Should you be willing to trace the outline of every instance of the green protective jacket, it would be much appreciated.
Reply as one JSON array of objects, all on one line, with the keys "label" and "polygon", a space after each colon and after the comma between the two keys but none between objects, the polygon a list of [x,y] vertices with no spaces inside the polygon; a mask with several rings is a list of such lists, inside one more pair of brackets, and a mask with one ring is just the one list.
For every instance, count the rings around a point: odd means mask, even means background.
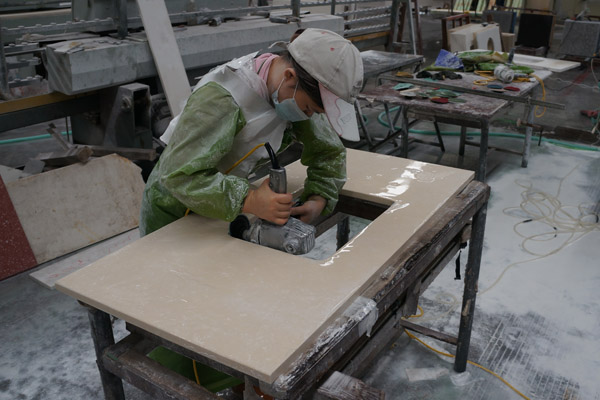
[{"label": "green protective jacket", "polygon": [[[226,89],[214,82],[209,82],[192,93],[180,117],[172,137],[148,179],[143,196],[140,219],[140,231],[142,235],[148,234],[184,216],[188,208],[196,214],[232,222],[240,213],[250,185],[246,178],[225,174],[217,170],[218,163],[232,148],[234,138],[246,124],[243,112]],[[333,130],[324,115],[315,114],[310,120],[293,123],[285,130],[280,152],[296,140],[303,144],[301,163],[307,166],[307,175],[301,201],[314,194],[320,195],[328,201],[323,214],[331,213],[338,201],[338,193],[346,179],[346,151],[338,136]]]}]

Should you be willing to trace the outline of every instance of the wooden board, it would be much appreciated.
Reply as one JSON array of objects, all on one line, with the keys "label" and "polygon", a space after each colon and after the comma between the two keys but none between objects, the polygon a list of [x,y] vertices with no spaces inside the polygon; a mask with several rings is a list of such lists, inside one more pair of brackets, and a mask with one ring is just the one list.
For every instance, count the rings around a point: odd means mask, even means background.
[{"label": "wooden board", "polygon": [[[406,242],[442,206],[473,179],[473,172],[354,150],[348,150],[348,181],[342,191],[344,195],[385,205],[388,209],[333,256],[324,260],[312,260],[292,255],[229,237],[227,223],[194,215],[182,218],[56,283],[57,289],[181,346],[271,384],[331,321],[339,316],[402,250]],[[298,162],[288,167],[288,190],[300,192],[306,175],[305,168]]]},{"label": "wooden board", "polygon": [[38,270],[30,274],[30,277],[47,288],[53,289],[56,281],[118,250],[140,238],[139,229],[132,230],[118,235],[77,251],[75,253],[56,260],[50,261],[45,265],[40,266]]},{"label": "wooden board", "polygon": [[42,263],[81,248],[137,227],[139,222],[139,213],[144,185],[140,168],[127,159],[113,155],[92,160],[85,164],[77,164],[24,178],[7,184],[7,189],[38,263]]},{"label": "wooden board", "polygon": [[178,115],[183,109],[184,105],[191,93],[191,89],[179,50],[177,43],[175,39],[164,0],[137,0],[144,27],[159,75],[172,115]]}]

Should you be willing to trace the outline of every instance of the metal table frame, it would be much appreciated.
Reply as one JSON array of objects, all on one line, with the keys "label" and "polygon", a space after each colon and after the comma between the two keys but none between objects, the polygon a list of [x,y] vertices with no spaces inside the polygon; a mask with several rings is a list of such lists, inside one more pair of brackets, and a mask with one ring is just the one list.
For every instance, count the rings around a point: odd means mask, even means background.
[{"label": "metal table frame", "polygon": [[[534,116],[535,106],[540,105],[563,110],[565,105],[533,100],[531,93],[536,86],[534,85],[516,94],[499,94],[441,83],[424,81],[387,75],[378,80],[379,86],[372,92],[368,91],[360,94],[357,98],[371,102],[383,103],[389,127],[387,137],[376,143],[372,140],[364,123],[360,106],[356,106],[359,117],[359,122],[371,151],[375,151],[383,145],[400,137],[401,141],[400,147],[392,150],[399,153],[401,157],[408,158],[408,146],[410,141],[431,144],[440,147],[443,152],[445,149],[439,128],[438,122],[452,124],[461,126],[461,132],[459,150],[459,155],[464,157],[465,145],[479,146],[479,159],[476,171],[476,180],[485,181],[487,159],[489,128],[490,121],[496,113],[513,102],[525,103],[524,118],[527,122],[523,151],[516,154],[522,155],[521,167],[527,167],[532,134],[532,124]],[[374,92],[382,88],[381,84],[383,80],[412,83],[416,85],[431,86],[484,97],[490,97],[502,103],[495,109],[486,114],[474,115],[461,115],[450,109],[446,110],[415,100],[406,100],[397,94],[393,96],[373,95]],[[409,127],[420,119],[433,119],[439,143],[435,143],[409,138]],[[467,140],[467,127],[478,128],[481,132],[481,138],[479,143]],[[399,109],[395,116],[391,116],[390,104],[397,104]],[[417,118],[409,123],[408,112],[414,113]],[[396,122],[401,121],[400,128],[396,130]],[[501,150],[516,153],[511,150],[497,148]]]},{"label": "metal table frame", "polygon": [[[457,346],[454,368],[457,372],[465,371],[466,367],[474,312],[488,200],[490,188],[482,182],[472,181],[429,220],[388,263],[381,275],[362,293],[362,297],[373,300],[377,305],[378,318],[371,331],[371,336],[367,338],[361,319],[366,316],[343,315],[333,322],[297,360],[272,384],[262,382],[132,325],[128,324],[129,335],[115,344],[110,317],[106,312],[89,306],[89,316],[99,371],[106,399],[124,399],[122,378],[159,399],[214,399],[219,398],[195,383],[167,369],[145,355],[159,344],[243,380],[277,399],[294,399],[311,397],[336,370],[348,375],[360,375],[380,351],[401,334],[403,329],[410,329]],[[466,241],[470,242],[458,336],[454,337],[406,322],[403,317],[416,313],[419,296],[455,255]],[[347,216],[354,215],[373,220],[386,210],[386,206],[342,196],[334,214],[317,225],[320,233],[338,224],[338,245],[347,240],[348,231]]]}]

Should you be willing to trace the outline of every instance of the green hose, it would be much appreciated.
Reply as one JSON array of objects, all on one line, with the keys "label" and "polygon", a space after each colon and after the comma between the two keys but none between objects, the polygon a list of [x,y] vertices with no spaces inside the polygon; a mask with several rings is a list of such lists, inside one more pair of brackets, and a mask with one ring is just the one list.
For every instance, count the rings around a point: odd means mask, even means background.
[{"label": "green hose", "polygon": [[[11,144],[23,142],[34,141],[44,139],[52,138],[52,135],[48,134],[42,134],[44,135],[39,135],[26,137],[0,140],[0,145]],[[69,133],[65,132],[61,132],[61,135],[65,136]]]},{"label": "green hose", "polygon": [[[563,147],[576,150],[594,151],[599,152],[600,148],[591,146],[579,145],[562,141],[556,139],[546,138],[542,137],[542,141]],[[525,138],[525,135],[516,133],[498,132],[491,132],[487,135],[491,137],[502,137],[522,139]],[[437,133],[433,131],[409,129],[410,133],[429,135],[436,135]],[[380,124],[386,127],[389,127],[388,123],[384,121],[385,110],[379,114],[377,119]],[[444,131],[440,133],[445,136],[460,136],[462,132],[454,132]],[[481,134],[477,132],[467,132],[467,136],[480,136]],[[538,140],[540,137],[532,135],[532,140]],[[390,108],[390,112],[397,110],[399,107]],[[394,127],[394,129],[401,129],[398,127]]]}]

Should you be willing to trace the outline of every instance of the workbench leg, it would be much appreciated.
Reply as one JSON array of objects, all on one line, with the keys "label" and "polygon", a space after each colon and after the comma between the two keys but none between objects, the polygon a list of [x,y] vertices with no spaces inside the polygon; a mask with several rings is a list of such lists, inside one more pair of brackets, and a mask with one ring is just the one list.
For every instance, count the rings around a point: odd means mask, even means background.
[{"label": "workbench leg", "polygon": [[408,159],[409,136],[408,112],[408,107],[402,107],[402,143],[401,156]]},{"label": "workbench leg", "polygon": [[347,216],[341,220],[337,225],[337,232],[336,236],[337,242],[337,251],[342,247],[348,242],[349,238],[350,231],[349,222],[349,217]]},{"label": "workbench leg", "polygon": [[459,156],[464,156],[465,150],[466,141],[467,127],[465,126],[461,126],[460,140],[459,145]]},{"label": "workbench leg", "polygon": [[125,398],[122,381],[120,378],[105,369],[102,362],[104,350],[115,343],[110,316],[106,313],[94,308],[89,308],[88,313],[97,360],[96,360],[100,375],[104,393],[106,400],[124,400]]},{"label": "workbench leg", "polygon": [[[395,134],[396,128],[391,116],[391,111],[388,104],[384,103],[383,105],[384,107],[386,118],[389,128],[388,132],[386,136],[386,139],[391,137]],[[397,144],[393,140],[394,147],[397,147]],[[381,143],[385,142],[385,138],[382,142],[379,143]]]},{"label": "workbench leg", "polygon": [[533,129],[531,125],[533,124],[534,114],[535,110],[535,106],[527,105],[525,111],[527,116],[527,120],[528,126],[526,126],[525,134],[525,138],[522,157],[521,167],[526,168],[528,164],[528,160],[530,152],[530,147]]},{"label": "workbench leg", "polygon": [[369,147],[372,147],[373,145],[372,141],[368,132],[367,129],[360,104],[358,100],[355,100],[354,105],[358,118],[359,124],[362,130]]},{"label": "workbench leg", "polygon": [[455,372],[463,372],[466,370],[475,306],[482,252],[487,211],[487,203],[474,215],[470,242],[468,260],[464,278],[465,282],[458,337],[457,347],[454,368]]},{"label": "workbench leg", "polygon": [[479,165],[475,175],[475,179],[481,182],[485,182],[486,177],[487,157],[488,144],[489,126],[489,121],[481,121],[481,133],[479,153]]},{"label": "workbench leg", "polygon": [[439,125],[437,121],[434,121],[434,125],[439,144],[442,152],[445,152],[445,148],[443,140],[440,129],[439,130]]}]

